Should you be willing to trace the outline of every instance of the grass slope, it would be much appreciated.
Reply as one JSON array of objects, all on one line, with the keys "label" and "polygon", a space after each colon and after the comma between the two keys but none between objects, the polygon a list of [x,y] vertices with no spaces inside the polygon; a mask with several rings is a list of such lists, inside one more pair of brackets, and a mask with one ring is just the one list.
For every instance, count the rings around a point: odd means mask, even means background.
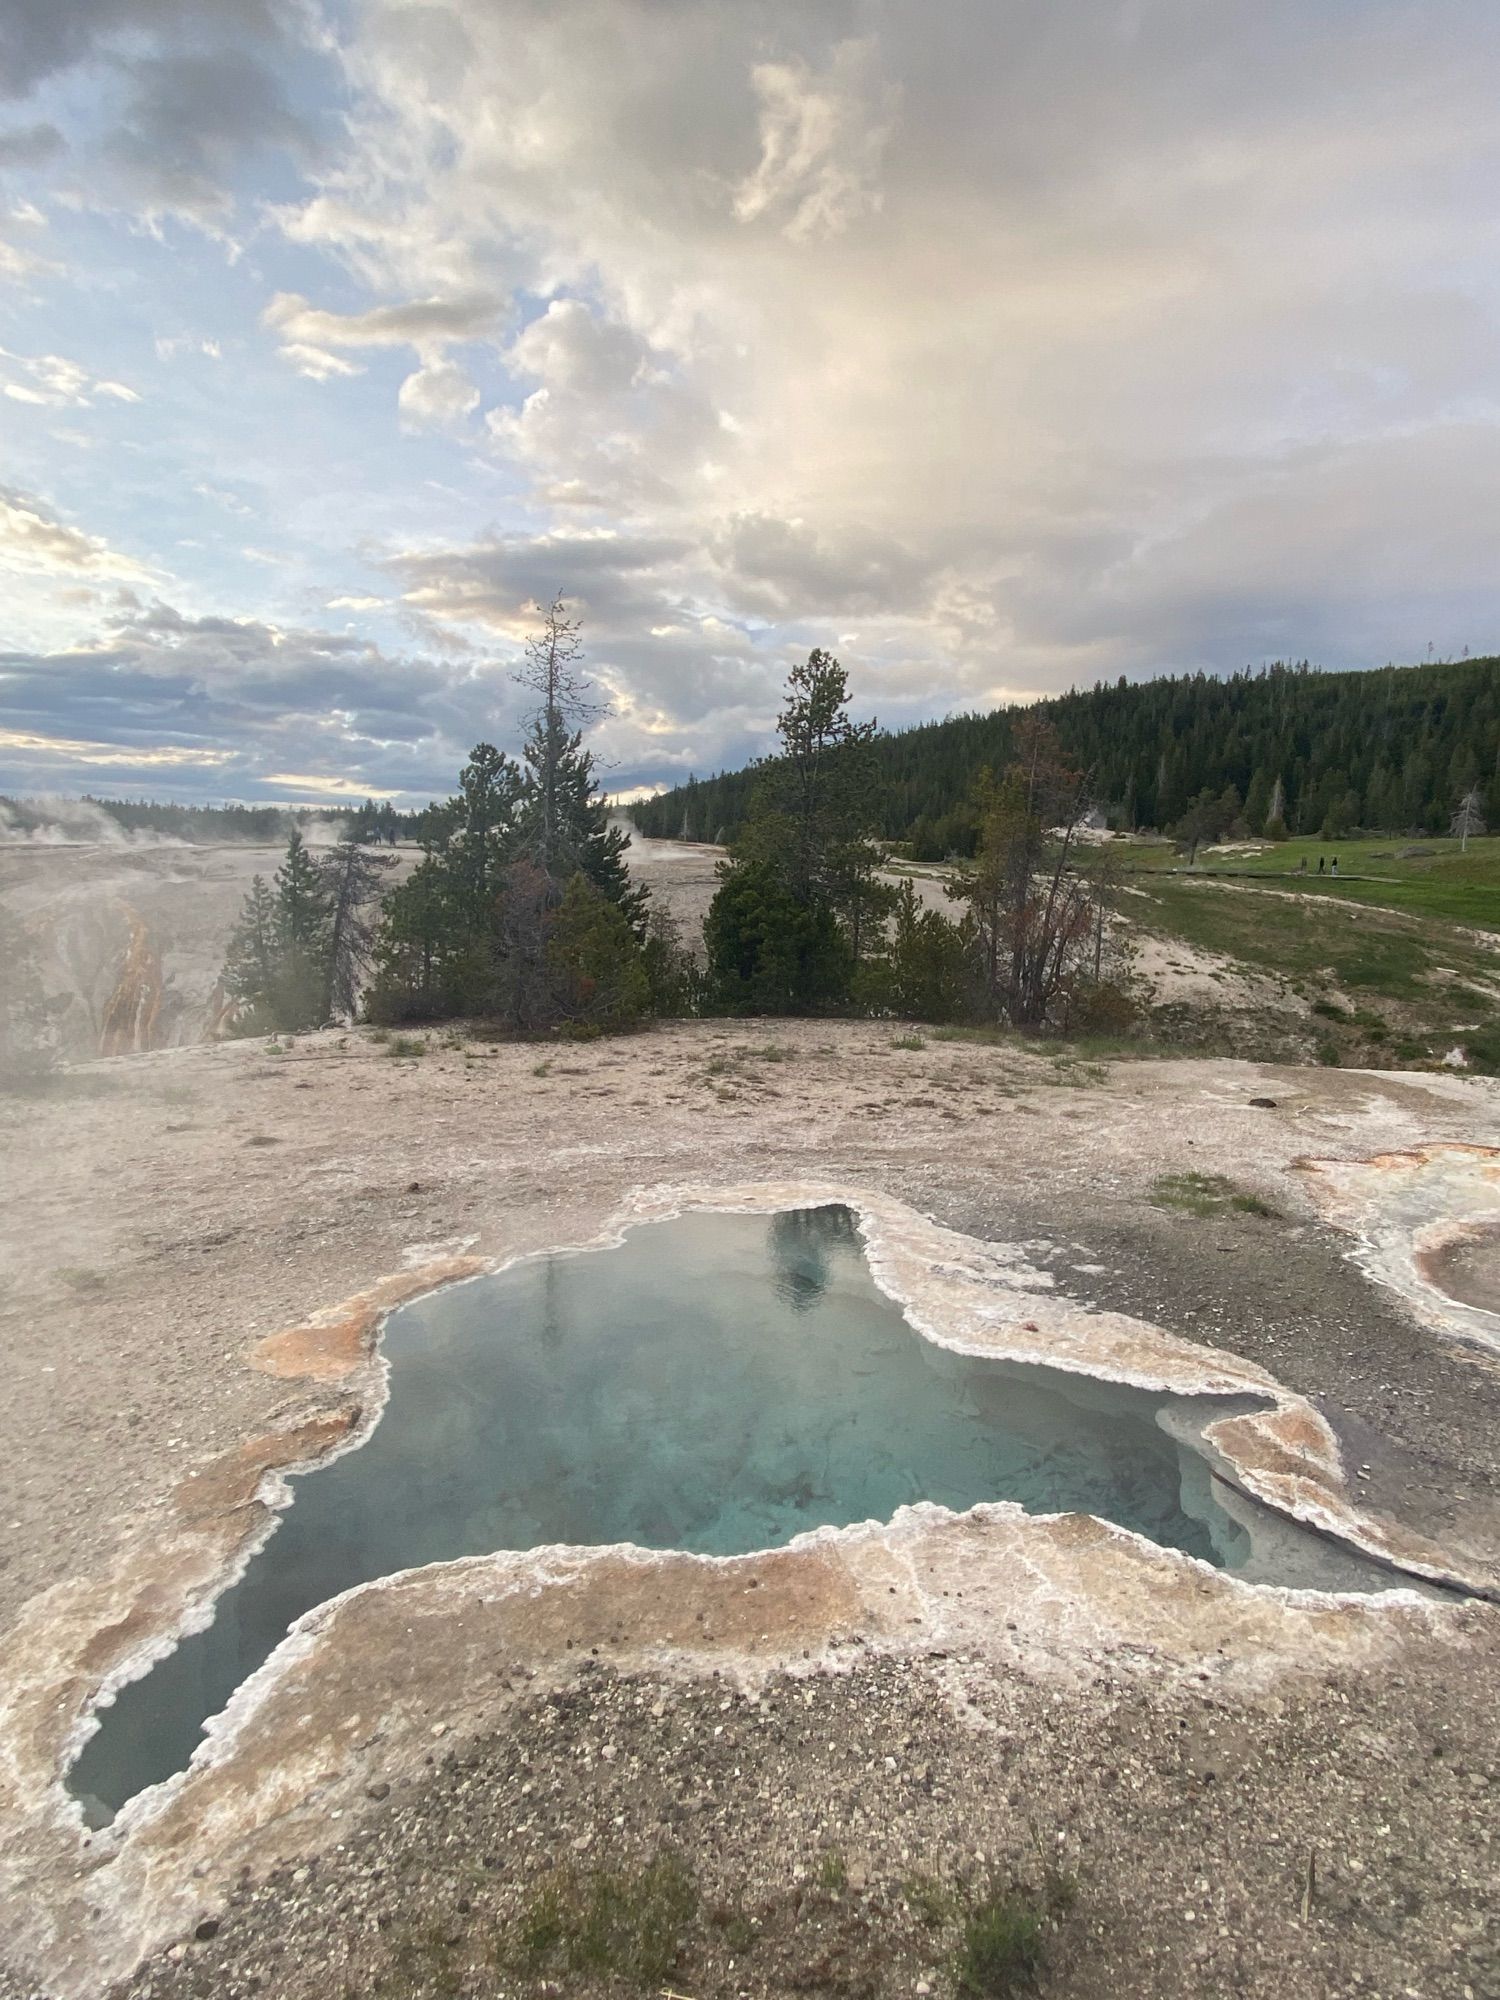
[{"label": "grass slope", "polygon": [[[1202,854],[1191,872],[1195,876],[1223,876],[1250,883],[1263,880],[1307,894],[1478,926],[1500,934],[1500,837],[1471,838],[1464,853],[1455,838],[1405,842],[1388,837],[1340,842],[1299,838],[1245,852]],[[1183,856],[1170,842],[1123,846],[1124,864],[1131,872],[1183,871]],[[1340,871],[1338,878],[1317,873],[1320,856],[1329,863],[1336,855]]]},{"label": "grass slope", "polygon": [[1319,1016],[1323,1059],[1379,1068],[1431,1064],[1462,1044],[1473,1067],[1500,1074],[1500,948],[1482,935],[1440,917],[1362,904],[1344,893],[1353,883],[1319,892],[1277,891],[1270,883],[1219,880],[1195,873],[1137,875],[1134,886],[1144,893],[1129,898],[1129,916],[1142,927],[1278,978]]}]

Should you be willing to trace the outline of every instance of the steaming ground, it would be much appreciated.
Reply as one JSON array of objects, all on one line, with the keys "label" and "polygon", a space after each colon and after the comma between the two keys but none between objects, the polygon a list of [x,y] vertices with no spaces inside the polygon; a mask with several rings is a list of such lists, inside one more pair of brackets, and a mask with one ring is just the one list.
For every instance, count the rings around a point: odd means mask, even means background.
[{"label": "steaming ground", "polygon": [[[1492,1361],[1448,1341],[1364,1278],[1308,1201],[1301,1158],[1361,1159],[1430,1142],[1494,1144],[1500,1086],[1483,1080],[1182,1061],[1083,1067],[1005,1044],[899,1046],[888,1024],[695,1022],[580,1048],[500,1045],[436,1034],[421,1059],[398,1059],[365,1031],[308,1036],[283,1054],[256,1040],[80,1062],[45,1092],[0,1098],[10,1189],[1,1214],[0,1617],[6,1626],[52,1584],[103,1573],[121,1542],[149,1548],[187,1471],[287,1420],[288,1386],[245,1365],[251,1343],[445,1244],[492,1256],[591,1236],[631,1186],[820,1176],[889,1193],[961,1232],[1023,1244],[1072,1294],[1248,1356],[1315,1401],[1337,1429],[1366,1503],[1494,1571],[1500,1560],[1500,1375]],[[492,1731],[452,1753],[441,1738],[376,1746],[375,1793],[335,1828],[288,1818],[282,1862],[262,1881],[200,1884],[211,1941],[184,1940],[142,1972],[132,1994],[324,2000],[329,1993],[444,1992],[452,1968],[391,1954],[436,1925],[462,1943],[501,1918],[541,1867],[682,1848],[716,1899],[743,1897],[762,1938],[731,1970],[715,1944],[685,1993],[947,1993],[899,1899],[913,1872],[1027,1865],[1033,1826],[1079,1872],[1080,1894],[1048,1991],[1064,2000],[1296,1995],[1475,2000],[1500,1992],[1493,1799],[1500,1774],[1500,1612],[1478,1604],[1462,1615],[1463,1643],[1412,1642],[1358,1671],[1319,1666],[1250,1694],[1214,1676],[1158,1688],[1087,1652],[1062,1683],[957,1654],[894,1667],[772,1684],[753,1708],[720,1687],[617,1680],[594,1660],[560,1656],[554,1690],[494,1680]],[[120,894],[165,931],[162,999],[219,962],[225,915],[274,852],[211,849],[58,856],[59,873],[25,878],[34,911]],[[1202,1218],[1153,1205],[1159,1175],[1222,1173],[1277,1211]],[[642,857],[684,902],[712,894],[712,855]],[[840,1903],[817,1888],[820,1854],[841,1847],[854,1873]],[[0,1975],[5,2000],[46,1990],[15,1966]],[[297,1386],[291,1400],[315,1413],[339,1394]],[[7,894],[37,856],[1,855]],[[541,1991],[493,1979],[474,1993]],[[1302,1915],[1309,1852],[1319,1889]]]}]

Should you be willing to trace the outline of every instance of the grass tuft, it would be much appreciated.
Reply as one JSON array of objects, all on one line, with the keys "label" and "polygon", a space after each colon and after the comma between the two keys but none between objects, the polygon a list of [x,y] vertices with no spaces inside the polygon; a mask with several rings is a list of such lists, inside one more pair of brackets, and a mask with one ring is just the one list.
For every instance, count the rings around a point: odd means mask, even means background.
[{"label": "grass tuft", "polygon": [[1048,1868],[1041,1892],[993,1883],[967,1904],[951,1966],[955,1992],[961,2000],[1000,2000],[1035,1987],[1051,1930],[1077,1899],[1075,1878]]},{"label": "grass tuft", "polygon": [[1240,1188],[1226,1177],[1190,1171],[1160,1176],[1153,1184],[1151,1198],[1154,1206],[1208,1218],[1232,1211],[1269,1219],[1277,1217],[1280,1212],[1254,1192]]},{"label": "grass tuft", "polygon": [[823,1852],[819,1860],[816,1877],[819,1887],[831,1893],[839,1893],[845,1889],[848,1881],[848,1871],[844,1855],[838,1848],[829,1848]]},{"label": "grass tuft", "polygon": [[526,1970],[608,1974],[644,1985],[658,1985],[674,1967],[698,1905],[697,1886],[681,1858],[667,1852],[635,1872],[558,1870],[540,1887],[514,1927],[514,1955]]}]

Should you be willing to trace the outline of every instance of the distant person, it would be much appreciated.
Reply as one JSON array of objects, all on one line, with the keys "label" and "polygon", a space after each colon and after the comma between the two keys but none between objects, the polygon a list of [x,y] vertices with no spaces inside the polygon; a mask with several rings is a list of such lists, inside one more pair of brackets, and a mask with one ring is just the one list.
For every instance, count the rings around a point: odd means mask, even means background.
[{"label": "distant person", "polygon": [[1325,858],[1320,853],[1318,864],[1318,872],[1321,876],[1325,870]]},{"label": "distant person", "polygon": [[1307,858],[1305,854],[1300,858],[1299,867],[1299,872],[1305,874],[1307,870]]},{"label": "distant person", "polygon": [[1338,859],[1336,855],[1332,858],[1331,870],[1331,874],[1336,877],[1338,873]]}]

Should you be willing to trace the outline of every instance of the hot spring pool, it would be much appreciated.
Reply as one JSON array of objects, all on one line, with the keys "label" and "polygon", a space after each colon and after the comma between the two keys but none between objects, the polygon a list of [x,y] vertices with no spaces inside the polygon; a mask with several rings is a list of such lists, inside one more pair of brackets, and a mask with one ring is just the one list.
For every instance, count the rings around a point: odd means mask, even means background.
[{"label": "hot spring pool", "polygon": [[[293,1479],[293,1502],[239,1581],[220,1596],[214,1618],[105,1706],[67,1781],[93,1824],[104,1824],[136,1793],[186,1767],[210,1719],[307,1610],[356,1585],[431,1562],[548,1544],[629,1544],[723,1556],[774,1548],[817,1526],[888,1520],[902,1504],[927,1499],[960,1512],[981,1501],[1011,1500],[1034,1512],[1087,1511],[1220,1566],[1242,1567],[1252,1539],[1219,1500],[1184,1401],[1034,1366],[953,1354],[919,1335],[873,1281],[851,1210],[829,1206],[761,1215],[697,1213],[633,1228],[617,1248],[542,1255],[402,1307],[385,1324],[389,1403],[364,1444]],[[1307,1543],[1284,1580],[1373,1589],[1389,1576],[1278,1521],[1281,1548]]]}]

